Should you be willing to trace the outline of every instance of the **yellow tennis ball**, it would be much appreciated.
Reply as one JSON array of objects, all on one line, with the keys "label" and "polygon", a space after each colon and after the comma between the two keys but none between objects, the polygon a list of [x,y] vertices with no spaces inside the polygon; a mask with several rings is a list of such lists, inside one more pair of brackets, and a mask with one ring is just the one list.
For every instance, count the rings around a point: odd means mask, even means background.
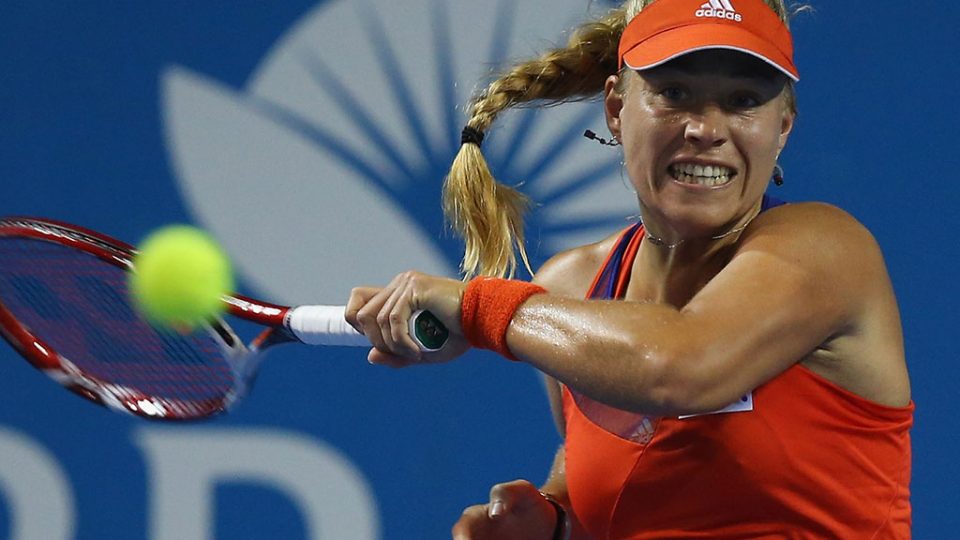
[{"label": "yellow tennis ball", "polygon": [[129,278],[129,288],[134,304],[145,317],[152,322],[177,328],[193,328],[224,311],[226,307],[220,298],[225,294],[233,292],[234,286],[230,261],[225,252],[211,236],[199,229],[184,225],[174,225],[159,229],[145,239],[133,260],[134,269]]}]

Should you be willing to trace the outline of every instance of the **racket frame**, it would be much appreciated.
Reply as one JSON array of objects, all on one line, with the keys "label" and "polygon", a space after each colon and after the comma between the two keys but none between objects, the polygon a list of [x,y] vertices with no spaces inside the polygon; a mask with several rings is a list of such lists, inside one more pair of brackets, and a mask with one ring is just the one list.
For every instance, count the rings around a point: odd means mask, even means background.
[{"label": "racket frame", "polygon": [[[211,318],[199,331],[206,331],[218,346],[233,378],[230,390],[215,398],[191,400],[151,396],[131,388],[105,381],[84,371],[24,326],[0,300],[0,335],[34,366],[65,387],[85,398],[114,410],[147,418],[178,421],[208,417],[227,411],[247,394],[254,379],[265,350],[279,344],[293,342],[314,342],[314,336],[326,335],[330,328],[309,330],[298,339],[290,319],[305,322],[303,311],[294,312],[292,307],[265,302],[238,294],[229,294],[222,297],[228,314],[266,328],[248,344],[244,343],[222,317]],[[133,259],[138,252],[134,246],[90,229],[50,219],[14,216],[0,219],[0,238],[26,238],[49,242],[89,254],[126,272],[134,271]],[[423,351],[435,351],[444,346],[449,334],[443,323],[430,313],[422,310],[416,312],[409,322],[411,335]],[[343,323],[332,335],[346,336],[346,341],[330,341],[322,344],[370,345],[362,335]],[[330,319],[321,319],[324,325]]]},{"label": "racket frame", "polygon": [[[233,374],[234,384],[230,391],[216,398],[188,401],[150,396],[131,388],[111,383],[86,373],[23,325],[0,300],[0,335],[35,367],[66,388],[87,399],[113,410],[146,418],[177,421],[204,418],[225,412],[246,395],[258,368],[263,351],[274,345],[298,340],[292,333],[284,329],[284,322],[290,310],[287,306],[263,302],[241,295],[224,295],[228,314],[267,327],[248,347],[220,316],[211,320],[203,329],[213,336]],[[133,271],[132,259],[138,251],[133,246],[92,230],[53,220],[27,217],[0,218],[0,237],[29,238],[61,245],[87,253],[127,272]]]}]

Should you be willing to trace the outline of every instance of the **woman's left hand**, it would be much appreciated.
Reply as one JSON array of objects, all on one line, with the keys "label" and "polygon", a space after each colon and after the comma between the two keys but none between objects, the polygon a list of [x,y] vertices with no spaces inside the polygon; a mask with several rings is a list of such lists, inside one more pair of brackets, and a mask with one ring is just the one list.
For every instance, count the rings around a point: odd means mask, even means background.
[{"label": "woman's left hand", "polygon": [[[463,354],[469,347],[463,335],[460,322],[461,313],[460,306],[465,286],[462,281],[433,276],[413,271],[409,271],[398,275],[385,287],[358,287],[353,289],[346,306],[345,315],[346,321],[367,337],[374,346],[367,357],[370,362],[395,367],[403,367],[420,363],[436,363],[449,361]],[[417,309],[429,311],[446,326],[450,333],[447,343],[437,352],[423,352],[409,334],[408,320]]]}]

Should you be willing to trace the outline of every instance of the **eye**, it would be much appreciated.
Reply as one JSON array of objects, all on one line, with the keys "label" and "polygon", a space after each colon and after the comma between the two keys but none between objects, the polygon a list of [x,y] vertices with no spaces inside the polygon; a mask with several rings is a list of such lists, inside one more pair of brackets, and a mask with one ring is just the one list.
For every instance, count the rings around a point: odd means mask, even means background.
[{"label": "eye", "polygon": [[734,109],[748,109],[758,107],[764,102],[760,95],[754,92],[737,92],[732,95],[728,101],[729,106]]},{"label": "eye", "polygon": [[659,91],[659,95],[669,102],[679,102],[683,100],[688,96],[688,92],[684,89],[678,86],[664,86]]}]

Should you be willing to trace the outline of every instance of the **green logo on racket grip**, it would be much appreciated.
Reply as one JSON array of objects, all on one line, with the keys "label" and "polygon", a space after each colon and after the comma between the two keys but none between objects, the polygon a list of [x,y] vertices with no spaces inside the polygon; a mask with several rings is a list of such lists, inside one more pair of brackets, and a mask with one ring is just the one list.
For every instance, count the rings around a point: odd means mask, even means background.
[{"label": "green logo on racket grip", "polygon": [[428,311],[420,310],[415,312],[410,321],[410,334],[420,347],[424,351],[430,352],[440,350],[446,342],[449,336],[449,331],[441,321]]}]

